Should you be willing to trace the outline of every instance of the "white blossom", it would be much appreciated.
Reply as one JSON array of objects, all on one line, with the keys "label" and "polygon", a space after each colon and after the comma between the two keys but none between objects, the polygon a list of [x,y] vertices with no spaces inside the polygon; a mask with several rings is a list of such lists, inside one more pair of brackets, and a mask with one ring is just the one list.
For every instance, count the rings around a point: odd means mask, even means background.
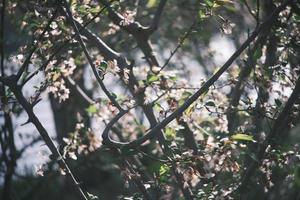
[{"label": "white blossom", "polygon": [[119,71],[120,73],[120,69],[117,64],[117,62],[115,59],[107,62],[108,66],[108,71],[114,74],[118,73]]},{"label": "white blossom", "polygon": [[77,156],[76,156],[75,152],[68,152],[68,155],[71,159],[76,160],[77,160]]},{"label": "white blossom", "polygon": [[136,14],[136,12],[130,11],[128,10],[122,13],[123,18],[120,22],[120,26],[127,26],[132,23],[134,22],[134,18]]},{"label": "white blossom", "polygon": [[70,58],[69,60],[63,62],[62,67],[61,65],[60,70],[63,76],[66,77],[72,75],[76,67],[74,58]]},{"label": "white blossom", "polygon": [[130,70],[126,68],[123,70],[124,75],[123,73],[124,79],[124,80],[127,84],[129,80],[129,76]]}]

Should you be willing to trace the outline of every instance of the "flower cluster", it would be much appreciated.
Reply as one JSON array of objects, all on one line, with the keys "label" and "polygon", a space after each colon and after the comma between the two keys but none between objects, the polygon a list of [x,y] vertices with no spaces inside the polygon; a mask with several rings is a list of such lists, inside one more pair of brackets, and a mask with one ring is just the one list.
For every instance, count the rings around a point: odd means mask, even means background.
[{"label": "flower cluster", "polygon": [[63,138],[63,140],[66,144],[63,151],[63,155],[64,159],[67,156],[72,159],[77,160],[77,154],[83,154],[81,153],[87,154],[96,150],[101,146],[101,142],[98,137],[94,134],[90,128],[86,128],[83,123],[77,123],[75,128],[75,132],[71,133],[69,138]]},{"label": "flower cluster", "polygon": [[122,13],[123,18],[120,22],[119,25],[122,26],[127,26],[132,23],[134,22],[134,17],[135,19],[136,12],[131,11],[127,10],[126,11]]},{"label": "flower cluster", "polygon": [[95,66],[102,72],[99,74],[104,75],[101,73],[110,73],[116,76],[117,75],[119,74],[123,79],[125,83],[128,83],[129,79],[130,70],[126,68],[121,70],[116,59],[110,60],[106,62],[107,61],[104,61],[103,57],[99,56],[98,55],[98,59],[94,62]]},{"label": "flower cluster", "polygon": [[115,34],[116,32],[120,30],[120,27],[119,26],[114,24],[115,23],[111,23],[107,26],[110,28],[106,31],[102,33],[104,34],[101,35],[106,36],[107,36]]},{"label": "flower cluster", "polygon": [[70,92],[68,88],[66,87],[65,82],[63,78],[72,75],[76,67],[75,62],[73,58],[69,58],[71,59],[64,61],[58,68],[56,65],[56,60],[50,62],[46,69],[46,79],[48,83],[48,91],[54,95],[54,97],[59,99],[59,102],[62,102],[69,98],[69,94]]},{"label": "flower cluster", "polygon": [[108,65],[107,71],[113,73],[111,74],[116,74],[122,70],[118,67],[117,60],[113,59],[115,60],[111,60],[107,62],[107,67]]}]

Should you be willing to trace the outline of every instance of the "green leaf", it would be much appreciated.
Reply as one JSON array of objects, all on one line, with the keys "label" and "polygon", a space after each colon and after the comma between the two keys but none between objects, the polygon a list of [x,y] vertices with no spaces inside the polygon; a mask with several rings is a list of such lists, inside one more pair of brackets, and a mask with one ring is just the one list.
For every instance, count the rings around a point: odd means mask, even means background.
[{"label": "green leaf", "polygon": [[300,15],[299,15],[295,13],[297,15],[294,15],[295,22],[296,21],[300,21]]},{"label": "green leaf", "polygon": [[170,170],[170,167],[168,165],[164,164],[160,166],[159,173],[160,176],[167,174]]},{"label": "green leaf", "polygon": [[100,63],[100,68],[104,70],[105,71],[106,70],[108,66],[107,62],[103,61]]},{"label": "green leaf", "polygon": [[277,107],[279,107],[283,104],[282,103],[279,99],[275,99],[275,105],[276,103]]},{"label": "green leaf", "polygon": [[165,131],[165,135],[168,141],[169,140],[173,140],[174,139],[176,135],[176,131],[173,129],[169,127],[166,127]]},{"label": "green leaf", "polygon": [[150,84],[154,82],[159,80],[159,77],[157,75],[153,74],[148,74],[147,77],[147,83]]},{"label": "green leaf", "polygon": [[139,152],[137,150],[125,147],[126,148],[122,148],[121,151],[123,156],[133,156],[137,154]]},{"label": "green leaf", "polygon": [[190,97],[193,93],[189,92],[190,91],[185,91],[182,93],[182,97],[180,98],[186,99]]},{"label": "green leaf", "polygon": [[170,76],[169,79],[173,81],[177,80],[179,78],[176,76]]},{"label": "green leaf", "polygon": [[99,7],[94,7],[96,8],[91,8],[90,7],[89,12],[94,13],[98,13],[100,11]]},{"label": "green leaf", "polygon": [[170,167],[168,165],[164,164],[160,166],[159,173],[159,181],[162,182],[167,182],[168,178],[168,176],[170,173]]},{"label": "green leaf", "polygon": [[233,13],[238,11],[237,10],[233,5],[232,5],[224,5],[223,7],[227,9],[229,11]]},{"label": "green leaf", "polygon": [[151,8],[157,5],[157,0],[148,0],[147,7],[150,8]]},{"label": "green leaf", "polygon": [[296,166],[294,169],[294,173],[295,181],[296,186],[299,187],[300,185],[300,168]]},{"label": "green leaf", "polygon": [[198,18],[203,19],[207,18],[207,16],[204,10],[199,10],[199,14],[198,12],[199,16],[200,17]]},{"label": "green leaf", "polygon": [[256,141],[252,138],[254,137],[246,134],[239,133],[234,135],[233,136],[232,134],[231,139],[236,140],[246,141],[250,141],[254,142]]},{"label": "green leaf", "polygon": [[185,103],[186,99],[188,99],[192,94],[192,93],[188,91],[184,91],[182,94],[182,95],[178,103],[179,107],[180,106]]},{"label": "green leaf", "polygon": [[116,94],[112,92],[111,95],[114,99],[117,99],[117,95]]},{"label": "green leaf", "polygon": [[89,114],[93,114],[97,112],[97,107],[94,105],[90,105],[86,110]]},{"label": "green leaf", "polygon": [[248,153],[248,157],[249,156],[255,161],[258,163],[259,163],[259,161],[256,155],[257,154],[252,153]]},{"label": "green leaf", "polygon": [[188,107],[184,113],[186,114],[184,115],[190,116],[192,116],[190,115],[194,112],[196,105],[194,102],[192,105]]},{"label": "green leaf", "polygon": [[254,53],[253,56],[255,60],[259,59],[262,55],[262,49],[261,48],[257,48]]},{"label": "green leaf", "polygon": [[214,0],[215,4],[222,6],[224,6],[226,4],[231,4],[234,2],[230,0],[215,0],[215,2]]},{"label": "green leaf", "polygon": [[213,0],[205,0],[205,4],[209,7],[211,8],[215,5],[214,4]]},{"label": "green leaf", "polygon": [[156,102],[154,106],[154,109],[157,111],[159,111],[163,109],[163,108],[160,104]]},{"label": "green leaf", "polygon": [[206,106],[210,106],[215,107],[216,106],[213,100],[208,100],[205,104]]}]

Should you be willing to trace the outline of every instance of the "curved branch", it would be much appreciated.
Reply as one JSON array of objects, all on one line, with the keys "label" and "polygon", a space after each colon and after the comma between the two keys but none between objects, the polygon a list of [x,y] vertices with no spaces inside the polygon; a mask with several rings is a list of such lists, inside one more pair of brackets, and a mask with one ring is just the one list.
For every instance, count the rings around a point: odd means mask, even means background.
[{"label": "curved branch", "polygon": [[292,2],[292,0],[287,0],[276,8],[273,12],[267,19],[264,23],[260,24],[254,31],[250,37],[242,44],[226,62],[212,77],[203,84],[201,88],[188,99],[187,99],[185,103],[175,111],[162,121],[154,127],[145,135],[130,143],[125,145],[131,148],[134,148],[142,144],[148,140],[156,136],[157,132],[168,125],[168,124],[179,116],[192,104],[203,94],[216,82],[219,78],[231,65],[240,55],[251,43],[258,36],[261,31],[265,31],[265,27],[269,27],[271,22],[272,24],[275,18],[276,19],[278,15],[288,4]]},{"label": "curved branch", "polygon": [[110,130],[113,128],[114,124],[118,122],[124,115],[128,113],[129,110],[122,110],[107,124],[102,134],[103,144],[114,146],[126,145],[130,143],[126,142],[122,142],[116,141],[111,138],[109,134]]}]

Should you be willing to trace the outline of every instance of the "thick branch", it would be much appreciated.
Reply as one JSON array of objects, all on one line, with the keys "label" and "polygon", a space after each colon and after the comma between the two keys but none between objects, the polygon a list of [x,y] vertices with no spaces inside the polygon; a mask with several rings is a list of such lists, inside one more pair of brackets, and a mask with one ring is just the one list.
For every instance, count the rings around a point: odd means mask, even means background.
[{"label": "thick branch", "polygon": [[149,34],[151,34],[158,29],[159,24],[161,17],[162,14],[167,1],[168,0],[160,0],[159,4],[156,11],[151,25],[149,29]]}]

